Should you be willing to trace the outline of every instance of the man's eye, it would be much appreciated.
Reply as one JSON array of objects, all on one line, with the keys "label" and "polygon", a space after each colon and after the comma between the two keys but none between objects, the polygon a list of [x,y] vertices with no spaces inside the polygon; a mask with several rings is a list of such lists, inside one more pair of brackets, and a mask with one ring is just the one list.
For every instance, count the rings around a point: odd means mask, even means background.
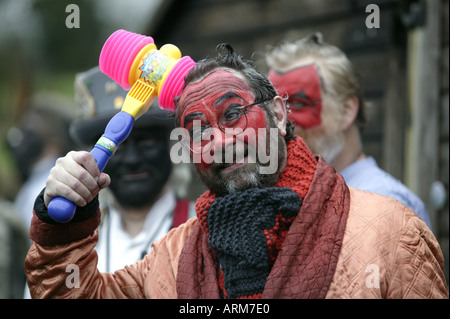
[{"label": "man's eye", "polygon": [[238,107],[240,107],[240,105],[230,105],[230,106],[222,115],[222,120],[221,122],[225,123],[229,123],[233,122],[237,120],[241,117],[242,113],[242,109]]},{"label": "man's eye", "polygon": [[199,141],[204,139],[210,134],[210,130],[209,126],[195,126],[189,130],[191,140],[194,141]]},{"label": "man's eye", "polygon": [[300,109],[307,106],[311,105],[311,101],[304,99],[300,100],[293,100],[288,102],[288,103],[292,108],[296,109]]}]

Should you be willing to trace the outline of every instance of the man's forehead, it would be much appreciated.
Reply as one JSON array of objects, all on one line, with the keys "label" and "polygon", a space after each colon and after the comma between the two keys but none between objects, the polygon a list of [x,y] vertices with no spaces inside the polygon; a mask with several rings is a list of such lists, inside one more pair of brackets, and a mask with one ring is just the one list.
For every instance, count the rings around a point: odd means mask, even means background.
[{"label": "man's forehead", "polygon": [[287,68],[277,69],[271,69],[269,72],[269,76],[268,74],[269,79],[276,77],[282,77],[286,79],[287,79],[289,75],[294,74],[306,72],[310,72],[310,70],[314,70],[318,75],[319,73],[319,68],[318,64],[314,63],[309,63],[305,64],[304,63],[300,64],[294,64]]},{"label": "man's forehead", "polygon": [[205,75],[200,79],[187,85],[181,94],[181,98],[185,97],[192,93],[199,92],[208,92],[208,93],[221,90],[228,90],[241,88],[241,90],[246,90],[250,89],[244,76],[237,71],[231,69],[225,68],[220,68],[212,71]]},{"label": "man's forehead", "polygon": [[202,100],[214,97],[216,97],[227,92],[244,92],[248,94],[253,94],[244,76],[237,71],[226,68],[220,68],[214,70],[195,82],[189,83],[184,89],[180,97],[179,103],[179,107],[184,109],[190,105],[198,103]]},{"label": "man's forehead", "polygon": [[317,63],[310,63],[308,64],[297,64],[293,65],[289,68],[281,70],[275,69],[270,69],[268,76],[269,80],[273,83],[279,94],[286,94],[284,93],[292,94],[299,88],[314,86],[317,84],[318,86],[323,88],[323,80],[321,75],[320,68]]}]

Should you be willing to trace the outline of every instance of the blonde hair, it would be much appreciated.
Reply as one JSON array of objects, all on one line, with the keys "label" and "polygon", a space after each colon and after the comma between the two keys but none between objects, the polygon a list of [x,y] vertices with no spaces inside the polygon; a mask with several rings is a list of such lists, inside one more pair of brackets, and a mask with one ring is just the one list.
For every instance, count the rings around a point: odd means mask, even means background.
[{"label": "blonde hair", "polygon": [[356,121],[361,131],[366,122],[365,109],[365,102],[363,98],[360,78],[351,62],[347,57],[344,52],[337,47],[323,41],[323,36],[320,32],[316,32],[294,42],[284,42],[279,45],[266,54],[266,63],[271,69],[282,70],[292,67],[296,62],[302,59],[312,58],[318,65],[320,71],[327,81],[322,78],[322,89],[326,94],[331,94],[343,102],[350,96],[357,96],[359,107]]}]

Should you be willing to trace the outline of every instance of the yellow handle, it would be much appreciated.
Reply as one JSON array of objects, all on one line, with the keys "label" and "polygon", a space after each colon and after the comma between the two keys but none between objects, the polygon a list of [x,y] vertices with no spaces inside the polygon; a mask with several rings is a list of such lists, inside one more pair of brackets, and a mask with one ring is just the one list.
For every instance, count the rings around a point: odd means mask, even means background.
[{"label": "yellow handle", "polygon": [[122,110],[133,116],[135,120],[148,111],[148,110],[153,103],[157,96],[154,92],[155,92],[155,86],[150,85],[146,82],[139,79],[135,82],[130,90],[127,95],[123,105]]}]

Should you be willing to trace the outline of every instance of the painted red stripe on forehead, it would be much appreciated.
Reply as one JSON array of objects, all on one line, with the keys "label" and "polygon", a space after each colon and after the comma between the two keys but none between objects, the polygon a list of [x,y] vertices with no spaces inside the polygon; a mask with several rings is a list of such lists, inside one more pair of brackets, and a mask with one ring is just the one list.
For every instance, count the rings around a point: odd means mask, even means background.
[{"label": "painted red stripe on forehead", "polygon": [[182,93],[178,104],[180,117],[184,114],[187,115],[190,111],[201,112],[206,115],[214,111],[212,107],[216,104],[216,100],[222,96],[225,92],[235,92],[243,99],[242,103],[249,103],[253,101],[253,95],[252,91],[244,78],[231,70],[223,69],[219,69],[209,74],[199,81],[187,85]]},{"label": "painted red stripe on forehead", "polygon": [[298,67],[282,73],[274,70],[269,71],[268,78],[273,84],[280,96],[288,96],[288,103],[291,107],[291,111],[287,117],[296,125],[306,128],[310,128],[321,124],[321,116],[322,104],[320,76],[316,64],[309,64],[309,65]]}]

